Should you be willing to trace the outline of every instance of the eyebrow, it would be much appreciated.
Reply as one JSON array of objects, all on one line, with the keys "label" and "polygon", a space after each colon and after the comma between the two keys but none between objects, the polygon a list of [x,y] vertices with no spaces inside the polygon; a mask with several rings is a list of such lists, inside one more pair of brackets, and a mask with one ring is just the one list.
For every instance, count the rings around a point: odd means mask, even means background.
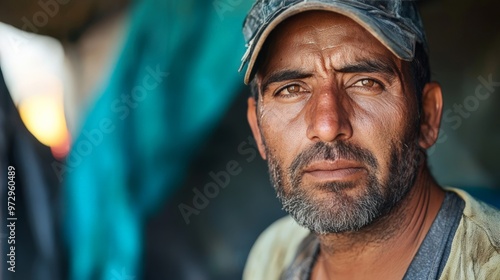
[{"label": "eyebrow", "polygon": [[270,84],[283,81],[297,79],[301,79],[308,78],[313,76],[313,74],[296,70],[281,70],[283,71],[279,71],[272,74],[268,77],[263,80],[261,88],[263,93],[264,92],[266,91]]},{"label": "eyebrow", "polygon": [[343,66],[335,70],[336,72],[345,73],[380,73],[385,75],[391,78],[396,75],[396,71],[394,63],[389,63],[382,60],[372,59],[370,60],[365,60],[354,62],[350,64],[343,65]]}]

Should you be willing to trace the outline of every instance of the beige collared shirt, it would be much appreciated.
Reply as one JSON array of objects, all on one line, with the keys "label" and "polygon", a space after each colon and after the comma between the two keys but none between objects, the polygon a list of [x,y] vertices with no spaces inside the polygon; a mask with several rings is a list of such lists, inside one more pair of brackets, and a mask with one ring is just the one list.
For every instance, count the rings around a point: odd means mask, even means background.
[{"label": "beige collared shirt", "polygon": [[[450,254],[440,278],[454,280],[468,279],[500,280],[500,211],[486,204],[476,200],[462,190],[451,188],[447,189],[456,193],[465,201],[465,207],[453,240]],[[246,264],[243,276],[244,280],[276,280],[280,279],[282,272],[290,265],[297,253],[297,248],[310,231],[298,225],[291,217],[287,216],[277,221],[264,231],[253,246]]]}]

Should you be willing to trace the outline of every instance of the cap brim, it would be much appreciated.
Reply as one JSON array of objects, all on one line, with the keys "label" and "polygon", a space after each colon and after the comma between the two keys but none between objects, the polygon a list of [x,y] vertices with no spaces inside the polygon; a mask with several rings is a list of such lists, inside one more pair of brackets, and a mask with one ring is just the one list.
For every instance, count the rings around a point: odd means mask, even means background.
[{"label": "cap brim", "polygon": [[[372,17],[365,15],[366,11],[355,7],[336,2],[326,4],[322,3],[302,2],[284,11],[275,18],[262,30],[257,32],[255,36],[250,42],[246,53],[242,60],[242,68],[248,60],[248,65],[244,79],[245,84],[249,83],[254,65],[259,53],[267,38],[275,27],[291,16],[307,11],[317,10],[334,12],[350,18],[367,30],[372,35],[378,40],[396,56],[402,60],[411,61],[413,58],[415,46],[415,38],[402,32],[398,32],[394,27],[395,25],[390,21],[376,20]],[[256,37],[258,40],[254,41]],[[393,39],[398,38],[398,40]]]}]

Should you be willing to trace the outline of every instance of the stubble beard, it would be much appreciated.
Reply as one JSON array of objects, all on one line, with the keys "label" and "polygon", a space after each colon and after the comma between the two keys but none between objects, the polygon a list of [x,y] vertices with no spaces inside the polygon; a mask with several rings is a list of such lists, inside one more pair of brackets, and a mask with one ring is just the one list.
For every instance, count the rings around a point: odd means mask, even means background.
[{"label": "stubble beard", "polygon": [[[387,214],[406,196],[413,185],[417,174],[422,151],[416,142],[414,137],[408,135],[402,142],[392,142],[388,179],[383,183],[376,176],[379,165],[371,152],[350,143],[340,141],[333,143],[318,142],[297,156],[289,168],[285,169],[273,153],[266,149],[271,180],[284,209],[302,226],[312,231],[320,234],[352,232],[357,231],[371,224],[379,218]],[[322,184],[306,185],[302,182],[303,170],[309,163],[315,160],[335,160],[340,158],[362,162],[367,167],[368,175],[363,182],[330,182]],[[356,187],[356,196],[349,196],[346,191]],[[317,198],[317,190],[328,193]]]}]

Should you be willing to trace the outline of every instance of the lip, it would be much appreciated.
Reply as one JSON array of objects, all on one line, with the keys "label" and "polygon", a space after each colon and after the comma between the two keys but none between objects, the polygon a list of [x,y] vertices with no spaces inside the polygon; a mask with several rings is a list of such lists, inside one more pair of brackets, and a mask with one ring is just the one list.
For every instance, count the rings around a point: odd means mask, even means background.
[{"label": "lip", "polygon": [[356,162],[341,159],[333,161],[320,161],[314,162],[308,165],[304,170],[304,175],[312,176],[315,180],[326,181],[343,181],[352,180],[366,173],[366,168],[362,165]]}]

